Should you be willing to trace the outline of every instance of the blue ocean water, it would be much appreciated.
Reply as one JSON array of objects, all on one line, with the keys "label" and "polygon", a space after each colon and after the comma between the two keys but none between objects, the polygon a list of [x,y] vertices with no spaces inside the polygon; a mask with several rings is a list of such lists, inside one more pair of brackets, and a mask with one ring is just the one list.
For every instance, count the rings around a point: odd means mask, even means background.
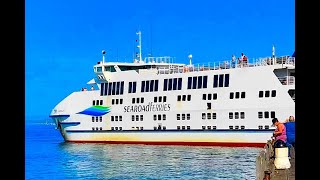
[{"label": "blue ocean water", "polygon": [[181,179],[185,180],[194,179],[198,180],[203,179],[222,180],[242,180],[255,179],[256,173],[255,160],[262,148],[244,148],[189,146],[122,145],[83,143],[65,143],[60,135],[59,131],[55,130],[54,125],[47,125],[44,123],[26,123],[25,128],[25,175],[26,179],[98,179],[118,180],[127,179],[147,180],[170,179]]}]

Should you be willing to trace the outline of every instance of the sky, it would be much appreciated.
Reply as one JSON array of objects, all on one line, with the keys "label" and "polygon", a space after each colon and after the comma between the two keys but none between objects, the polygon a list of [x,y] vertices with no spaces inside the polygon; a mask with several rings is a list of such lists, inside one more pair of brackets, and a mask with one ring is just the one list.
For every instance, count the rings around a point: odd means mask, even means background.
[{"label": "sky", "polygon": [[230,59],[233,53],[238,58],[242,52],[250,59],[271,56],[273,44],[275,47],[277,56],[292,55],[295,50],[295,0],[270,0],[266,1],[238,0],[217,1],[211,0],[105,0],[67,0],[41,0],[26,0],[25,6],[25,117],[48,117],[52,109],[62,100],[74,91],[79,91],[90,80],[94,78],[93,67],[98,61],[102,60],[101,50],[106,50],[106,61],[132,62],[135,51],[136,32],[140,29],[142,36],[142,56],[168,56],[175,57],[175,62],[189,64],[188,55],[193,54],[193,64],[219,61]]}]

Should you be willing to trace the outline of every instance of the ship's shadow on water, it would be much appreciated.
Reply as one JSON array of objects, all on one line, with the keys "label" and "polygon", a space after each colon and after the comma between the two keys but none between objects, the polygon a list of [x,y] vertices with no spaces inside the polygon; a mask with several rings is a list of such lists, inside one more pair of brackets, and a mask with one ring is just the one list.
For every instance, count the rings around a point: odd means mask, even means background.
[{"label": "ship's shadow on water", "polygon": [[232,180],[255,179],[255,160],[261,149],[261,148],[220,147],[200,146],[186,146],[144,145],[110,144],[96,143],[74,143],[64,142],[59,132],[52,126],[37,124],[35,125],[26,125],[26,157],[25,162],[26,179],[107,179],[111,180],[136,179],[146,180],[163,179],[214,179],[212,180],[228,179]]},{"label": "ship's shadow on water", "polygon": [[219,147],[185,146],[144,145],[107,144],[81,143],[69,143],[63,142],[59,144],[59,148],[64,156],[64,170],[66,173],[71,170],[78,173],[74,177],[84,178],[103,179],[255,179],[255,160],[256,156],[261,149],[257,148],[241,148]]}]

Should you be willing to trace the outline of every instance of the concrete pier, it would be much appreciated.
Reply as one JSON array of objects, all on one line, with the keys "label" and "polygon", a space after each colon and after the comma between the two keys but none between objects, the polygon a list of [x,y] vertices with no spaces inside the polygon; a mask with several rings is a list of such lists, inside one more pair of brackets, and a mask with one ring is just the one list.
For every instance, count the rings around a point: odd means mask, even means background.
[{"label": "concrete pier", "polygon": [[295,180],[295,152],[293,146],[289,147],[290,155],[291,156],[289,160],[291,165],[291,167],[287,169],[276,169],[274,163],[275,157],[274,159],[274,154],[273,145],[271,140],[268,140],[268,141],[264,147],[264,148],[259,154],[256,159],[256,179],[259,180]]}]

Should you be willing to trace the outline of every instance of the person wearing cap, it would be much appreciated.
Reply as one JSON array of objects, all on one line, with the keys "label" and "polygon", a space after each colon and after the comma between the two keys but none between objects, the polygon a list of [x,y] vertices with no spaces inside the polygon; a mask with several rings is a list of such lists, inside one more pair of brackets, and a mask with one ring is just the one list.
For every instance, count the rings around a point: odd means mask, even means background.
[{"label": "person wearing cap", "polygon": [[272,121],[272,126],[276,126],[276,128],[274,132],[273,133],[273,137],[274,137],[276,142],[279,141],[283,141],[283,143],[286,143],[287,141],[286,128],[284,124],[279,122],[277,118],[273,118]]}]

